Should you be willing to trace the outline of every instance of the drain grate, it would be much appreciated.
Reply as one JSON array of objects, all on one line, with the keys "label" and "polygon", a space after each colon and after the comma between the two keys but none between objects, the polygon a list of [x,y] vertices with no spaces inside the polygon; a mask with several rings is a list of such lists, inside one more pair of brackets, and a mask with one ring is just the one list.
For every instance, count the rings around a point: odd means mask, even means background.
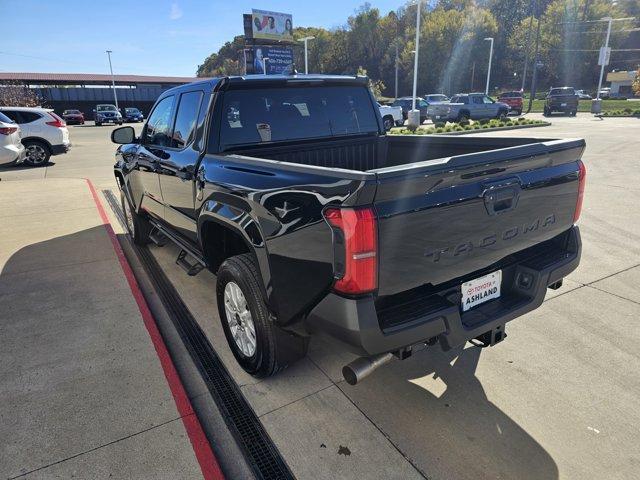
[{"label": "drain grate", "polygon": [[[293,479],[294,477],[257,417],[243,396],[239,388],[214,350],[210,343],[174,287],[164,273],[154,257],[146,247],[137,247],[131,243],[140,261],[151,280],[157,293],[204,380],[212,397],[220,410],[229,428],[243,450],[248,461],[259,479]],[[103,190],[103,194],[119,222],[124,225],[125,221],[119,202],[112,190]]]}]

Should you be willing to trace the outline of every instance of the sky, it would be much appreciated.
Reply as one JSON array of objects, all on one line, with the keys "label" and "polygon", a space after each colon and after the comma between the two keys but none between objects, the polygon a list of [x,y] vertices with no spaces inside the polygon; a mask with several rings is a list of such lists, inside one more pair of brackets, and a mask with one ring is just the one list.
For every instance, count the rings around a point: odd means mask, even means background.
[{"label": "sky", "polygon": [[[365,0],[280,1],[258,0],[247,1],[243,0],[175,0],[110,0],[106,1],[86,0],[42,1],[30,0],[0,0],[0,12],[18,11],[14,18],[29,18],[28,22],[20,21],[3,21],[0,45],[0,72],[108,73],[109,66],[105,51],[111,49],[114,74],[193,76],[197,67],[210,53],[215,52],[226,42],[243,33],[242,14],[251,12],[252,8],[293,14],[293,26],[315,26],[330,29],[346,24],[347,19]],[[383,15],[402,6],[406,0],[368,0],[372,7],[378,7]]]}]

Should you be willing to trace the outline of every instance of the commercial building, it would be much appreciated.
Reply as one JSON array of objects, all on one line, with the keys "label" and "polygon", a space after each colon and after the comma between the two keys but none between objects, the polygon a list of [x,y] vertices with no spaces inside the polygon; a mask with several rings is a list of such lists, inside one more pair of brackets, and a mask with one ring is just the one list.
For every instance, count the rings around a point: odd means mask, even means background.
[{"label": "commercial building", "polygon": [[622,96],[631,97],[633,96],[632,85],[636,75],[636,71],[613,71],[607,73],[606,81],[610,82],[611,94],[613,96]]}]

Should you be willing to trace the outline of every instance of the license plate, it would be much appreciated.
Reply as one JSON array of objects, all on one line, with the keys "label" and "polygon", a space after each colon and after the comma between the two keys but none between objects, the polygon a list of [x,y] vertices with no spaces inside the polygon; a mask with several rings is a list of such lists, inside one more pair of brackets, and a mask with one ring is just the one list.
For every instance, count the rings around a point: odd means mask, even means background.
[{"label": "license plate", "polygon": [[561,103],[561,107],[566,107],[567,104],[565,103]]},{"label": "license plate", "polygon": [[463,283],[461,288],[462,296],[461,304],[463,313],[474,307],[490,300],[500,297],[501,279],[501,270],[498,270],[482,277]]}]

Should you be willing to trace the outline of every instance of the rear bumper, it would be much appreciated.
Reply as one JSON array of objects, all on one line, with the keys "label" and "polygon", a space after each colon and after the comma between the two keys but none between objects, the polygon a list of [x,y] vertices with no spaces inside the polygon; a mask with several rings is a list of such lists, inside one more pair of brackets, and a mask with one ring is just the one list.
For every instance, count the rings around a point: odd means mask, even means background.
[{"label": "rear bumper", "polygon": [[[311,333],[324,333],[344,343],[348,349],[359,355],[373,355],[396,350],[432,339],[437,339],[444,350],[448,350],[489,332],[503,332],[506,323],[540,306],[545,298],[547,287],[561,280],[579,265],[581,250],[581,243],[578,227],[574,226],[563,236],[564,248],[542,255],[533,256],[520,262],[503,267],[502,298],[485,303],[463,314],[455,291],[460,292],[460,284],[441,293],[410,304],[399,305],[393,314],[402,316],[404,312],[419,310],[419,317],[391,322],[385,329],[372,297],[353,299],[345,298],[333,293],[324,298],[310,313],[305,320],[305,326]],[[525,288],[520,283],[523,278],[529,278]]]},{"label": "rear bumper", "polygon": [[65,144],[51,145],[51,154],[54,155],[58,155],[66,153],[70,150],[71,146],[70,142]]}]

